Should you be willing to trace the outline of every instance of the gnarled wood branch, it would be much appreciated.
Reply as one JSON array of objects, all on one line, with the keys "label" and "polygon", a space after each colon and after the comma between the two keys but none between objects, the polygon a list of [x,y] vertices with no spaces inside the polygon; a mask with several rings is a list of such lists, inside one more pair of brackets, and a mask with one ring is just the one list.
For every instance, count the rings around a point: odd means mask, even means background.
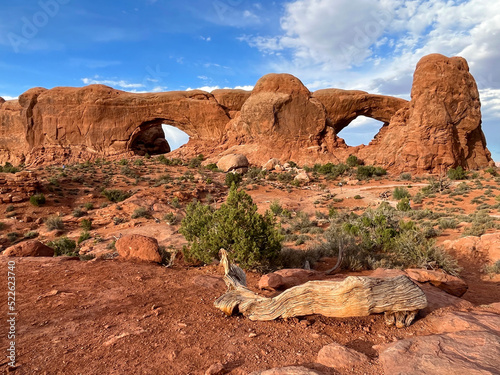
[{"label": "gnarled wood branch", "polygon": [[246,278],[242,279],[243,269],[229,263],[226,251],[221,251],[222,263],[225,269],[225,281],[228,287],[228,291],[216,300],[214,306],[229,315],[239,312],[246,316],[251,320],[272,320],[280,317],[285,318],[318,314],[330,317],[343,317],[366,316],[377,313],[384,313],[387,325],[395,325],[399,328],[410,325],[419,311],[427,306],[427,300],[423,291],[406,276],[401,276],[390,278],[377,278],[354,276],[348,277],[342,281],[312,281],[289,289],[277,296],[272,298],[261,297],[246,287]]}]

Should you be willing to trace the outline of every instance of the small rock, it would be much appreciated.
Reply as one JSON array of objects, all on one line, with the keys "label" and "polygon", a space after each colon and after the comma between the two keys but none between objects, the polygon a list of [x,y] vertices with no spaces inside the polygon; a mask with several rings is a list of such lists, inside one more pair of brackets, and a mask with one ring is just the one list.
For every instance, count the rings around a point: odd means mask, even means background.
[{"label": "small rock", "polygon": [[206,370],[205,375],[221,375],[225,373],[226,371],[225,367],[221,362],[217,362],[211,366]]},{"label": "small rock", "polygon": [[306,183],[310,182],[310,179],[306,172],[304,172],[306,171],[298,173],[295,177],[294,180],[302,183]]},{"label": "small rock", "polygon": [[249,338],[253,338],[257,336],[257,334],[253,332],[248,335]]},{"label": "small rock", "polygon": [[369,358],[364,354],[348,348],[336,343],[332,343],[322,348],[318,354],[317,362],[327,367],[338,368],[352,368],[352,367],[369,361]]},{"label": "small rock", "polygon": [[466,293],[468,289],[468,285],[464,281],[457,277],[450,275],[446,274],[443,272],[421,269],[405,269],[406,272],[410,278],[421,283],[428,282],[433,285],[456,297],[460,297]]}]

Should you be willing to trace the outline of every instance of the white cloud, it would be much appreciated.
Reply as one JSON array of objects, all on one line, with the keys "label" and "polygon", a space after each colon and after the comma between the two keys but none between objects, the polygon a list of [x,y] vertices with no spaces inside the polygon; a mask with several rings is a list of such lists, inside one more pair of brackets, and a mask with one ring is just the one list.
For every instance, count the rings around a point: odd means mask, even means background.
[{"label": "white cloud", "polygon": [[0,98],[1,96],[4,100],[8,101],[9,100],[17,100],[18,98],[19,97],[15,97],[7,95],[0,95]]},{"label": "white cloud", "polygon": [[125,89],[136,89],[141,88],[146,86],[142,83],[131,83],[124,80],[102,79],[101,80],[99,76],[95,76],[94,78],[81,78],[81,80],[85,85],[96,84],[101,84],[111,86],[116,88],[117,87]]},{"label": "white cloud", "polygon": [[[497,138],[495,128],[500,119],[500,70],[497,65],[500,60],[500,1],[496,0],[294,0],[286,3],[281,20],[281,32],[273,35],[242,35],[240,40],[259,50],[267,57],[268,65],[267,70],[291,73],[298,77],[312,90],[329,87],[337,87],[347,89],[359,89],[375,93],[398,96],[409,99],[413,74],[417,62],[424,56],[431,53],[439,53],[449,56],[461,56],[467,59],[471,72],[477,81],[481,96],[483,116],[483,127],[487,140]],[[495,158],[500,160],[500,147],[495,146],[498,151]]]},{"label": "white cloud", "polygon": [[[204,86],[196,88],[187,88],[186,91],[199,90],[205,91],[207,92],[211,92],[218,89],[221,89],[221,87],[217,85],[213,86]],[[253,90],[254,86],[253,85],[249,85],[239,86],[240,85],[233,87],[222,87],[222,89],[239,89],[249,91]]]}]

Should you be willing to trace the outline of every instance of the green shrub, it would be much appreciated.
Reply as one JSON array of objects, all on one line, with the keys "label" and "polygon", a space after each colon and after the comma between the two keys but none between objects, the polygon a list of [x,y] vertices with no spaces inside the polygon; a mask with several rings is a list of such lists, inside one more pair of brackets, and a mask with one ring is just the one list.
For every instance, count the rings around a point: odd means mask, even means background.
[{"label": "green shrub", "polygon": [[134,161],[134,165],[137,166],[142,166],[144,165],[144,161],[141,159],[137,159]]},{"label": "green shrub", "polygon": [[83,216],[85,215],[85,211],[81,210],[83,209],[77,208],[75,209],[74,209],[72,213],[73,217],[74,217],[78,218]]},{"label": "green shrub", "polygon": [[386,175],[387,171],[384,169],[380,167],[375,167],[371,165],[367,165],[369,166],[358,166],[357,169],[356,175],[359,180],[367,179],[374,176],[379,176]]},{"label": "green shrub", "polygon": [[83,230],[80,235],[78,240],[78,244],[82,243],[84,241],[89,239],[90,238],[90,234],[87,230]]},{"label": "green shrub", "polygon": [[116,203],[121,202],[130,197],[131,195],[130,193],[120,190],[116,189],[112,189],[110,190],[104,189],[102,193],[109,201]]},{"label": "green shrub", "polygon": [[363,197],[359,195],[355,195],[353,198],[357,200],[362,199],[363,199]]},{"label": "green shrub", "polygon": [[219,170],[217,166],[217,164],[213,163],[209,163],[211,164],[208,164],[204,167],[207,169],[215,172]]},{"label": "green shrub", "polygon": [[352,167],[354,167],[360,164],[360,162],[358,158],[354,155],[350,155],[346,160],[346,162],[347,166]]},{"label": "green shrub", "polygon": [[13,166],[11,163],[7,162],[6,162],[4,166],[0,166],[0,172],[7,173],[15,173],[19,172],[20,169]]},{"label": "green shrub", "polygon": [[148,209],[144,207],[139,207],[134,210],[132,215],[131,216],[132,219],[135,219],[143,217],[143,218],[147,218],[151,217],[150,213]]},{"label": "green shrub", "polygon": [[196,168],[200,167],[203,160],[204,160],[204,156],[201,154],[196,157],[191,159],[188,164],[188,167],[191,168]]},{"label": "green shrub", "polygon": [[489,173],[490,175],[494,177],[498,176],[498,174],[495,168],[491,167],[488,168],[484,170],[485,173]]},{"label": "green shrub", "polygon": [[456,167],[458,168],[450,168],[447,173],[448,178],[452,180],[463,180],[467,178],[467,172],[460,166]]},{"label": "green shrub", "polygon": [[492,276],[496,274],[500,274],[500,260],[498,260],[492,265],[488,265],[484,267],[484,272],[490,274],[488,275]]},{"label": "green shrub", "polygon": [[230,172],[226,174],[225,181],[225,185],[229,187],[232,187],[233,184],[237,186],[242,182],[242,176],[238,173],[237,173]]},{"label": "green shrub", "polygon": [[410,198],[411,196],[408,190],[404,187],[396,187],[393,192],[392,195],[396,200],[400,200],[404,198]]},{"label": "green shrub", "polygon": [[271,212],[276,216],[280,215],[283,211],[283,207],[280,204],[278,200],[274,200],[269,207]]},{"label": "green shrub", "polygon": [[447,229],[456,229],[458,225],[458,221],[456,219],[450,218],[441,218],[439,221],[439,225],[438,223],[439,228],[444,230]]},{"label": "green shrub", "polygon": [[34,231],[29,231],[24,234],[24,238],[28,239],[32,239],[38,237],[38,232]]},{"label": "green shrub", "polygon": [[189,204],[186,209],[186,217],[182,220],[179,232],[183,234],[188,242],[188,246],[183,249],[185,258],[192,261],[200,261],[204,263],[210,263],[218,254],[221,248],[228,250],[233,261],[237,262],[243,269],[268,269],[277,259],[281,248],[282,236],[272,215],[268,212],[263,216],[257,213],[257,207],[247,193],[240,191],[233,185],[230,190],[227,202],[215,211],[211,206],[202,204],[198,202]]},{"label": "green shrub", "polygon": [[59,238],[48,242],[47,245],[48,246],[54,249],[55,256],[67,255],[68,256],[77,256],[78,254],[76,250],[76,242],[67,238],[68,237],[61,237]]},{"label": "green shrub", "polygon": [[19,233],[15,232],[10,232],[8,233],[7,234],[7,238],[10,242],[14,242],[18,239],[19,235]]},{"label": "green shrub", "polygon": [[88,219],[83,219],[80,224],[80,226],[83,230],[87,231],[91,230],[92,226],[92,220]]},{"label": "green shrub", "polygon": [[58,216],[51,216],[46,219],[45,224],[48,230],[52,231],[53,230],[60,230],[64,229],[64,224],[62,218]]},{"label": "green shrub", "polygon": [[380,267],[391,268],[408,268],[413,267],[433,269],[439,267],[452,274],[457,274],[459,268],[456,261],[440,249],[435,247],[434,241],[426,237],[423,230],[419,228],[415,222],[401,220],[400,214],[387,204],[382,204],[375,210],[368,209],[360,216],[350,213],[341,213],[331,219],[333,223],[324,234],[326,241],[319,246],[324,249],[329,249],[333,253],[338,252],[339,246],[343,248],[344,255],[342,263],[342,268],[356,270],[365,268],[372,269]]},{"label": "green shrub", "polygon": [[406,173],[401,173],[399,177],[400,180],[409,181],[413,178],[412,177],[411,173],[404,172]]},{"label": "green shrub", "polygon": [[91,202],[86,202],[84,205],[84,207],[88,210],[92,210],[94,208],[94,204]]},{"label": "green shrub", "polygon": [[410,203],[409,198],[403,198],[397,203],[396,208],[399,212],[400,211],[406,212],[411,210],[411,206]]},{"label": "green shrub", "polygon": [[13,212],[15,209],[14,205],[10,204],[6,207],[6,212]]},{"label": "green shrub", "polygon": [[30,202],[33,206],[37,206],[37,207],[46,203],[46,201],[45,197],[43,193],[39,193],[41,194],[36,194],[31,196],[30,198]]},{"label": "green shrub", "polygon": [[176,224],[178,220],[177,215],[173,212],[168,212],[170,213],[165,214],[164,218],[163,218],[165,222],[170,225],[174,225]]}]

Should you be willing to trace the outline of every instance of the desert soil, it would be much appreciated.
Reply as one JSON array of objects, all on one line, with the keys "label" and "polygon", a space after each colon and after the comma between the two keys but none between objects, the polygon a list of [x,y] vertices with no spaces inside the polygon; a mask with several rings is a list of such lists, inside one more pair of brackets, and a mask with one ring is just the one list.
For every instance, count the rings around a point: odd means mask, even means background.
[{"label": "desert soil", "polygon": [[[110,257],[85,261],[69,257],[39,258],[0,258],[2,274],[6,276],[8,261],[15,260],[17,321],[16,330],[17,369],[8,368],[6,360],[0,359],[0,369],[5,373],[12,371],[18,374],[203,374],[212,364],[223,363],[226,374],[246,374],[253,371],[298,364],[329,374],[383,374],[374,346],[413,336],[430,334],[424,318],[419,319],[407,329],[387,328],[381,315],[343,319],[312,316],[267,322],[253,322],[241,316],[226,316],[212,305],[214,300],[226,291],[222,268],[215,264],[201,267],[187,265],[179,256],[171,268],[155,264],[127,262]],[[130,166],[141,178],[131,178],[118,173],[121,167],[116,163],[111,166],[90,167],[44,168],[37,170],[48,203],[36,208],[28,202],[14,204],[14,216],[4,203],[0,211],[5,213],[1,242],[4,249],[11,244],[6,233],[36,231],[40,241],[46,242],[62,235],[77,239],[80,234],[80,218],[75,218],[71,212],[88,202],[94,203],[83,218],[92,218],[91,245],[104,250],[116,238],[128,233],[138,233],[157,238],[161,244],[171,250],[180,250],[186,240],[177,232],[186,203],[194,198],[219,205],[227,195],[223,173],[177,166],[165,166],[150,159],[141,166]],[[275,200],[290,211],[304,211],[313,218],[317,211],[327,214],[330,207],[361,212],[380,203],[380,193],[393,190],[395,186],[405,186],[415,195],[428,181],[401,181],[395,175],[367,181],[345,181],[341,189],[336,181],[318,180],[299,187],[268,181],[246,184],[246,189],[262,212]],[[500,281],[498,277],[491,278],[482,271],[486,261],[475,254],[460,252],[454,254],[463,268],[461,276],[470,286],[463,298],[477,305],[500,302]],[[333,341],[367,354],[370,361],[354,368],[335,370],[316,364],[316,357],[322,347]],[[107,202],[100,192],[106,180],[108,188],[134,190],[134,196],[118,204]],[[439,195],[413,208],[439,210],[456,209],[458,203]],[[44,218],[59,214],[65,221],[65,231],[49,231],[41,224],[25,218]],[[476,212],[477,204],[471,202],[474,198],[485,196],[478,188],[458,205],[462,214]],[[457,228],[444,230],[436,241],[459,238],[467,224],[462,222]],[[149,207],[152,214],[149,218],[129,219],[136,207]],[[249,288],[256,290],[260,274],[248,272]],[[168,226],[162,217],[172,211],[180,220]],[[500,181],[481,175],[483,179],[499,193]],[[336,259],[325,259],[315,266],[319,269],[326,269]],[[167,173],[171,178],[170,182],[155,186],[154,182]],[[6,348],[6,330],[2,322],[1,347]],[[0,317],[7,317],[7,304],[1,303]],[[288,243],[290,247],[305,249],[310,243],[299,245]],[[7,289],[1,287],[2,301],[7,301]],[[335,196],[337,201],[328,200],[326,196]]]}]

